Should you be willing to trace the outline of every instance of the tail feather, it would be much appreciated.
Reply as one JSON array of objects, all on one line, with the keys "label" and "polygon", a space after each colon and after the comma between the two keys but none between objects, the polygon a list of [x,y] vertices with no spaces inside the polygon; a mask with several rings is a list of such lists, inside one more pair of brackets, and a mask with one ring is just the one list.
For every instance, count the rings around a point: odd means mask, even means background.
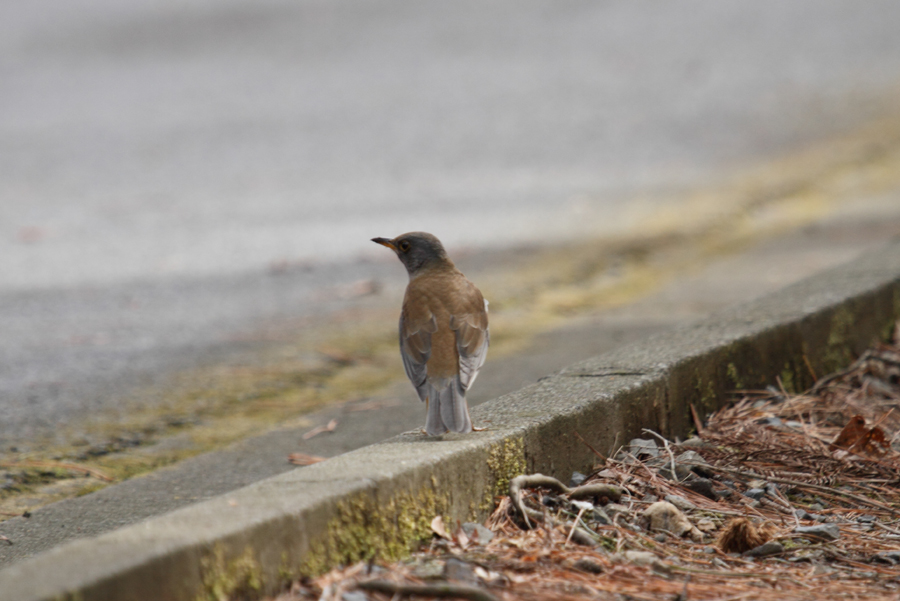
[{"label": "tail feather", "polygon": [[426,432],[433,437],[448,431],[467,433],[472,431],[472,425],[468,410],[464,392],[459,385],[458,377],[438,383],[427,382],[427,403]]}]

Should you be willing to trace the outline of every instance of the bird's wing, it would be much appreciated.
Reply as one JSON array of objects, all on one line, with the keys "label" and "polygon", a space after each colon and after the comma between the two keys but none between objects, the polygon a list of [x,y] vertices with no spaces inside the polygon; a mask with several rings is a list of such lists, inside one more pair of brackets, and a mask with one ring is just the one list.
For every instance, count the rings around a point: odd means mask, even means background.
[{"label": "bird's wing", "polygon": [[472,297],[476,304],[470,312],[451,315],[450,320],[450,327],[455,332],[459,361],[459,382],[463,392],[472,385],[485,361],[490,340],[487,310],[488,303],[483,298],[478,290],[472,286],[474,293]]},{"label": "bird's wing", "polygon": [[399,323],[399,336],[401,355],[405,370],[408,377],[418,392],[421,399],[425,401],[425,388],[427,372],[426,364],[431,354],[431,338],[433,333],[437,331],[437,319],[429,310],[415,312],[409,310],[404,306]]}]

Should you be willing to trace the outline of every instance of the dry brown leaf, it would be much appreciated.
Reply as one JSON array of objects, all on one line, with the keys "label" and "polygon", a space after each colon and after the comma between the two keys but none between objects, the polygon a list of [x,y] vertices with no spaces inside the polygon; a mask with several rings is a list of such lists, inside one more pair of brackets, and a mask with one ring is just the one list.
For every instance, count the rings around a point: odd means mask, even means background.
[{"label": "dry brown leaf", "polygon": [[302,437],[305,440],[311,439],[315,436],[324,432],[333,432],[336,428],[338,424],[338,419],[332,419],[325,425],[321,425],[316,427],[305,433]]},{"label": "dry brown leaf", "polygon": [[443,521],[442,516],[439,515],[432,519],[431,526],[431,530],[440,537],[448,540],[452,540],[452,538],[447,531],[444,525]]},{"label": "dry brown leaf", "polygon": [[288,456],[288,459],[291,464],[305,466],[314,464],[325,460],[327,458],[301,453],[293,453]]}]

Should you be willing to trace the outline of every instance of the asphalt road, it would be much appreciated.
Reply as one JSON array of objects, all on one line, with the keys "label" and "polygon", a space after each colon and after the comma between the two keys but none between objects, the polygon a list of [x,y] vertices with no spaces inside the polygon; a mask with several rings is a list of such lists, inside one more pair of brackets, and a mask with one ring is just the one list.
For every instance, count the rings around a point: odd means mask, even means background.
[{"label": "asphalt road", "polygon": [[374,256],[368,239],[418,228],[434,232],[452,246],[499,246],[620,232],[639,224],[629,200],[638,191],[687,185],[853,128],[884,109],[900,83],[900,3],[888,1],[724,1],[665,3],[639,1],[355,2],[351,1],[69,0],[0,6],[0,445],[17,445],[83,418],[115,409],[123,390],[160,381],[169,370],[229,352],[230,340],[259,324],[324,309],[316,290],[365,277],[396,277],[386,263],[360,263],[357,258]]}]

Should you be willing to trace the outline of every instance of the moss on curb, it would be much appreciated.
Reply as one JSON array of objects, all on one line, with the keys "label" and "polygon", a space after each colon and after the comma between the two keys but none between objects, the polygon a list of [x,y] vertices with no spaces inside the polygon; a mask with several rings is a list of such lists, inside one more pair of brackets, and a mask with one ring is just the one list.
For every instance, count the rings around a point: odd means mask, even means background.
[{"label": "moss on curb", "polygon": [[261,567],[255,558],[251,548],[247,547],[242,555],[230,562],[226,561],[224,545],[220,543],[213,548],[212,552],[201,560],[201,567],[203,590],[197,597],[197,601],[225,601],[237,595],[244,597],[257,595],[262,587]]},{"label": "moss on curb", "polygon": [[323,573],[335,566],[376,558],[387,561],[395,561],[407,557],[419,541],[425,540],[431,536],[431,522],[433,518],[446,512],[449,505],[448,493],[439,491],[436,480],[432,479],[431,486],[422,487],[416,494],[404,492],[395,495],[386,503],[380,502],[369,494],[364,493],[338,503],[336,514],[328,523],[325,535],[310,545],[310,550],[300,569],[302,574],[317,575]]},{"label": "moss on curb", "polygon": [[494,498],[500,495],[508,494],[509,486],[512,479],[526,472],[526,463],[523,438],[511,438],[492,446],[486,462],[490,472],[490,476],[494,486],[485,487],[485,496],[479,509],[483,513],[490,512],[493,508]]}]

